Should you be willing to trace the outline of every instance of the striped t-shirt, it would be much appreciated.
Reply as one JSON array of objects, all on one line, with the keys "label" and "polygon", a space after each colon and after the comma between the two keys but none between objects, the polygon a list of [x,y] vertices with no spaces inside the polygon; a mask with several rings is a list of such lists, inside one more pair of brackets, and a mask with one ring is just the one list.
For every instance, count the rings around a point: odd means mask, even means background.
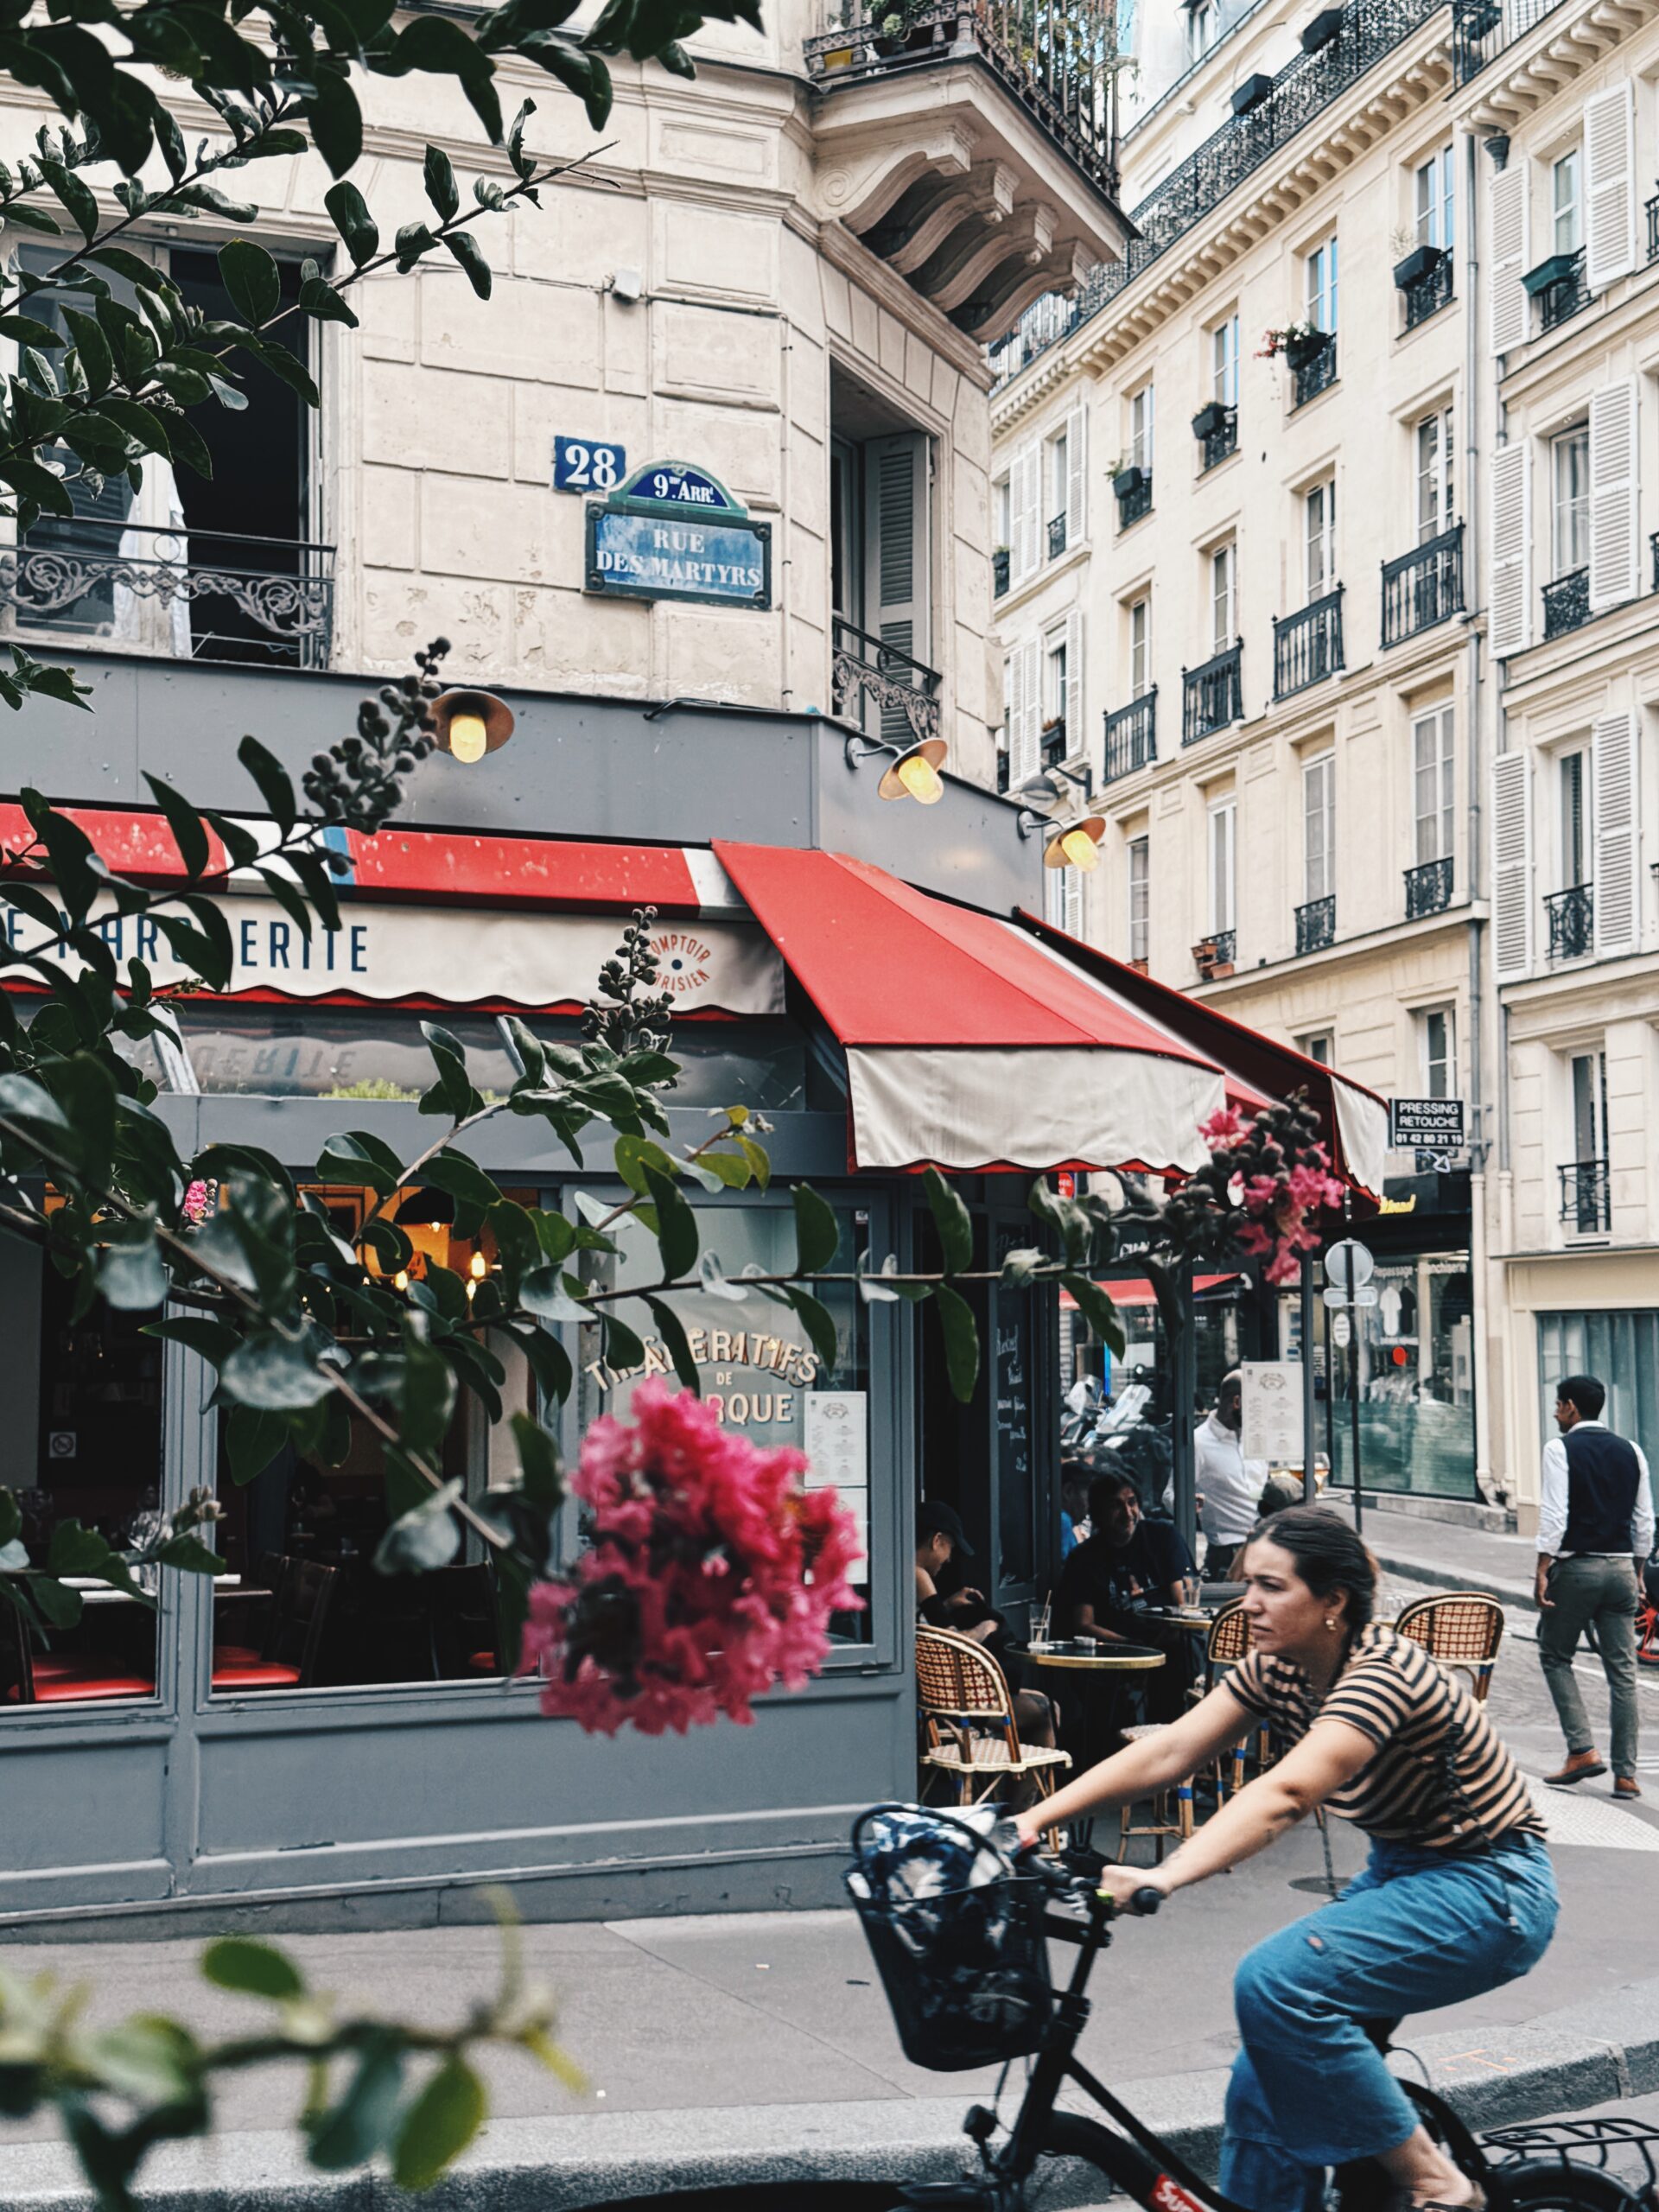
[{"label": "striped t-shirt", "polygon": [[1268,1722],[1282,1746],[1300,1741],[1316,1719],[1339,1719],[1361,1732],[1378,1746],[1376,1756],[1327,1801],[1330,1809],[1376,1838],[1436,1849],[1469,1852],[1512,1833],[1544,1834],[1544,1823],[1513,1760],[1461,1679],[1444,1670],[1414,1642],[1375,1623],[1360,1632],[1347,1664],[1321,1702],[1300,1667],[1262,1651],[1253,1651],[1225,1677],[1226,1686],[1245,1707]]}]

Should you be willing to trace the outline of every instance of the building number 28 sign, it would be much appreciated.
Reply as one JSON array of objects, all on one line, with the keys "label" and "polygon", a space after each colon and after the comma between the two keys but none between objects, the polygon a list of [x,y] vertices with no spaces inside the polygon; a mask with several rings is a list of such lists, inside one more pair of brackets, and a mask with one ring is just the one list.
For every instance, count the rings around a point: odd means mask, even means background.
[{"label": "building number 28 sign", "polygon": [[612,493],[626,474],[626,450],[620,444],[558,435],[555,436],[553,486],[556,491]]}]

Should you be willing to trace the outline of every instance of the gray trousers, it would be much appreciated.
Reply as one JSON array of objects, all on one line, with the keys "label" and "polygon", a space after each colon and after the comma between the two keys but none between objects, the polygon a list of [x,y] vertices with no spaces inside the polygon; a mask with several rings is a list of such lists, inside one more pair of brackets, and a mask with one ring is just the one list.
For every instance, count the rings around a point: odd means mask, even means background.
[{"label": "gray trousers", "polygon": [[1585,1630],[1593,1623],[1609,1688],[1611,1721],[1611,1762],[1616,1776],[1636,1778],[1638,1733],[1635,1625],[1638,1593],[1629,1558],[1580,1554],[1560,1560],[1550,1573],[1548,1589],[1554,1607],[1539,1614],[1538,1645],[1541,1662],[1571,1754],[1592,1749],[1594,1738],[1573,1669],[1573,1656]]}]

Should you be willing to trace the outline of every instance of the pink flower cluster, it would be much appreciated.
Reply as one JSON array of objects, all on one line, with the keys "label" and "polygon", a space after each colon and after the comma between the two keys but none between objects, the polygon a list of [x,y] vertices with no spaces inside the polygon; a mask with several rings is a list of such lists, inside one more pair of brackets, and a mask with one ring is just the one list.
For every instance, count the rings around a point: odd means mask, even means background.
[{"label": "pink flower cluster", "polygon": [[855,1522],[831,1489],[803,1490],[804,1454],[791,1449],[760,1450],[724,1427],[705,1402],[652,1379],[634,1390],[630,1423],[603,1416],[587,1431],[573,1487],[587,1506],[591,1541],[567,1581],[538,1584],[531,1592],[524,1655],[543,1675],[543,1711],[609,1735],[627,1722],[649,1736],[715,1720],[721,1713],[747,1725],[754,1696],[779,1684],[798,1689],[818,1669],[828,1649],[830,1615],[860,1606],[845,1574],[860,1553]]},{"label": "pink flower cluster", "polygon": [[1246,1218],[1236,1229],[1236,1244],[1248,1254],[1270,1255],[1263,1273],[1268,1281],[1281,1285],[1298,1280],[1300,1252],[1316,1249],[1321,1239],[1317,1217],[1322,1209],[1340,1208],[1344,1186],[1330,1171],[1329,1155],[1321,1143],[1311,1143],[1291,1153],[1260,1124],[1249,1123],[1235,1107],[1224,1105],[1198,1128],[1217,1165],[1225,1166],[1230,1154],[1240,1149],[1255,1173],[1237,1172],[1229,1181],[1228,1194]]},{"label": "pink flower cluster", "polygon": [[213,1211],[217,1192],[217,1184],[197,1178],[189,1184],[184,1195],[181,1210],[186,1222],[197,1226]]}]

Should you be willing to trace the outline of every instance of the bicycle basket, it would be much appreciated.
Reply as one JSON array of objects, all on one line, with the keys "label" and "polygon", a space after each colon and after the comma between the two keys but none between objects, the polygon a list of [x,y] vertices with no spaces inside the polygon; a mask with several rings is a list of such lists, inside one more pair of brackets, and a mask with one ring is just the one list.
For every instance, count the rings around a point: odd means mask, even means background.
[{"label": "bicycle basket", "polygon": [[952,2071],[996,2063],[1036,2052],[1049,2023],[1053,2003],[1043,1927],[1044,1896],[1040,1883],[1014,1873],[1007,1857],[966,1821],[930,1808],[888,1804],[861,1815],[852,1835],[858,1862],[843,1878],[873,1955],[906,2055],[912,2063],[932,2070]]}]

